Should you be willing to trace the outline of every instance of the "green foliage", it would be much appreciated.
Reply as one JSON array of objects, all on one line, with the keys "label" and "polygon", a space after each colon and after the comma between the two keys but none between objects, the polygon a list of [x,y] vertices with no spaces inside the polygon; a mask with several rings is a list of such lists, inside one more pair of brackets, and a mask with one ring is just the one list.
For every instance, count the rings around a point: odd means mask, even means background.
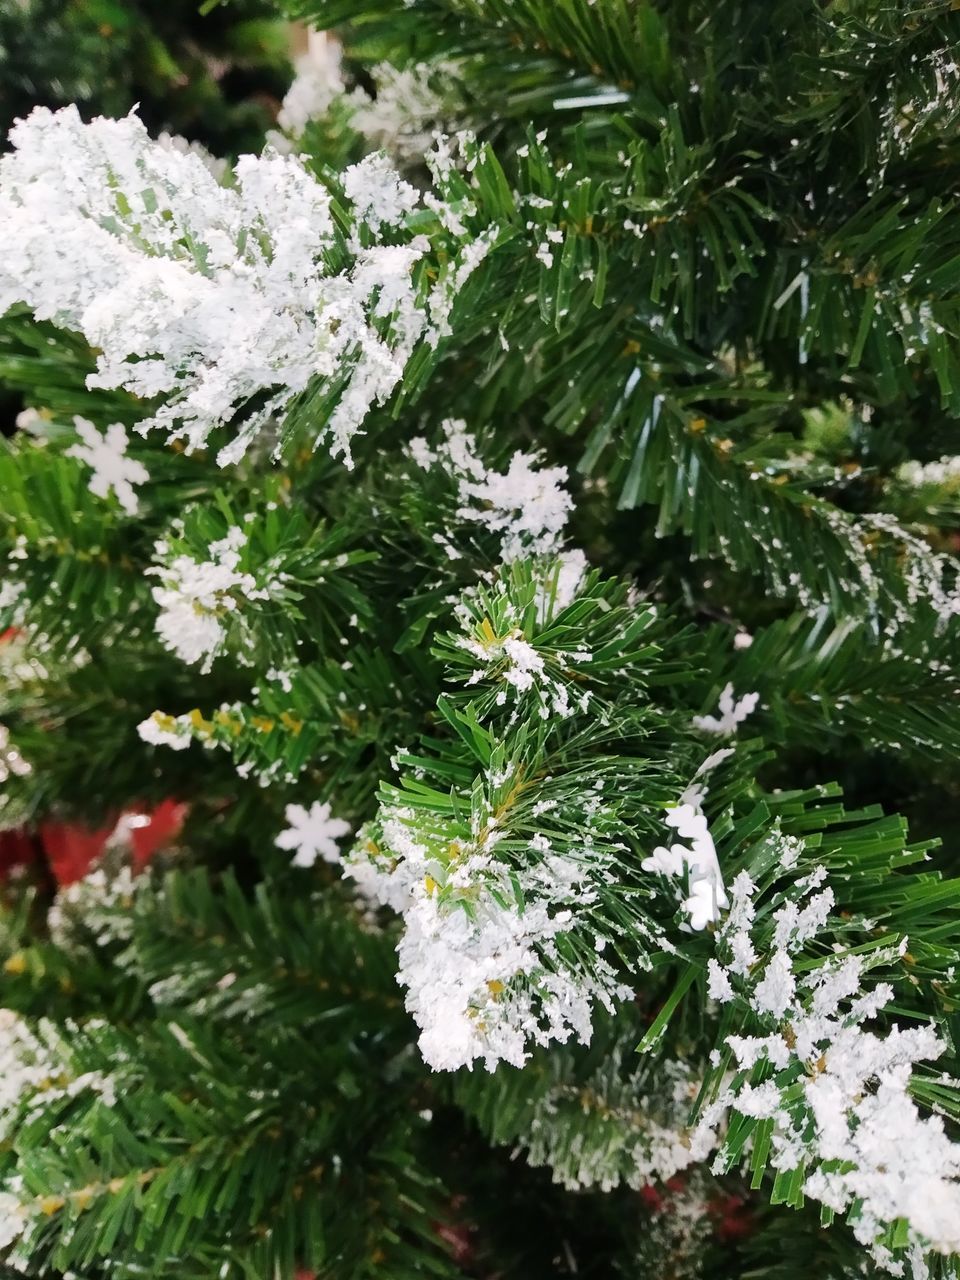
[{"label": "green foliage", "polygon": [[[602,1029],[590,1049],[558,1049],[539,1054],[523,1073],[500,1069],[494,1076],[459,1075],[453,1093],[493,1142],[519,1145],[533,1165],[548,1164],[555,1178],[571,1189],[647,1185],[651,1167],[686,1169],[698,1119],[720,1091],[774,1083],[799,1109],[801,1127],[805,1122],[800,1085],[814,1066],[795,1060],[778,1073],[765,1062],[738,1072],[730,1049],[721,1052],[701,1079],[691,1072],[691,1045],[717,1037],[706,995],[707,955],[696,943],[685,950],[676,987],[635,1048],[648,1000],[640,993],[639,1018],[623,1015]],[[960,941],[956,913],[958,886],[931,873],[904,876],[903,869],[924,857],[925,845],[906,845],[903,823],[875,812],[847,813],[824,789],[818,794],[777,794],[725,814],[724,866],[748,873],[759,890],[753,973],[759,973],[774,951],[775,909],[789,900],[793,888],[815,869],[836,895],[826,927],[809,942],[797,969],[810,975],[846,956],[859,956],[878,981],[890,981],[899,993],[895,1013],[919,1021],[954,1013],[953,979]],[[770,1170],[772,1122],[735,1112],[721,1140],[713,1171],[724,1173],[740,1166],[774,1203],[802,1206],[805,1169]],[[957,1058],[954,1043],[946,1073],[919,1077],[914,1094],[951,1118],[960,1113],[960,1098],[950,1074]],[[756,1011],[749,1000],[733,999],[719,1016],[722,1037],[756,1034]],[[784,836],[797,842],[798,861],[786,867]],[[921,940],[916,953],[895,946],[905,936]]]},{"label": "green foliage", "polygon": [[802,743],[809,749],[828,750],[839,743],[934,760],[952,760],[960,746],[950,718],[943,715],[944,700],[955,696],[955,638],[939,630],[936,619],[919,612],[912,625],[899,631],[895,640],[878,645],[869,628],[852,620],[836,623],[823,611],[813,617],[794,616],[772,623],[755,634],[748,649],[731,652],[728,628],[717,628],[713,638],[715,691],[728,679],[739,689],[759,690],[769,731],[781,742]]},{"label": "green foliage", "polygon": [[[245,1277],[309,1265],[323,1275],[369,1276],[388,1266],[393,1274],[454,1274],[429,1218],[442,1215],[433,1181],[416,1163],[419,1123],[406,1115],[412,1086],[402,1018],[393,982],[389,940],[331,900],[270,892],[263,886],[249,899],[231,876],[218,885],[199,872],[171,875],[120,908],[112,941],[113,973],[101,984],[106,1022],[86,989],[87,1017],[61,1026],[41,1019],[31,1055],[39,1067],[21,1093],[17,1140],[3,1155],[21,1174],[33,1214],[23,1245],[25,1254],[58,1270],[102,1265],[125,1240],[123,1274],[206,1275],[211,1266]],[[30,950],[7,966],[6,1003],[37,1008],[37,981],[53,981]],[[66,946],[80,976],[90,979],[91,916],[75,898]],[[138,1005],[124,994],[139,991]]]},{"label": "green foliage", "polygon": [[218,153],[260,148],[263,130],[271,123],[270,97],[278,104],[289,74],[286,33],[272,6],[260,0],[245,0],[202,17],[194,0],[178,0],[160,6],[111,0],[26,0],[5,5],[0,15],[0,130],[4,135],[12,122],[38,104],[55,108],[75,101],[85,115],[125,115],[135,104],[153,132],[165,130],[204,142]]},{"label": "green foliage", "polygon": [[[346,85],[374,91],[382,61],[456,87],[450,120],[473,128],[444,183],[463,233],[422,209],[401,230],[431,237],[419,285],[449,277],[459,245],[482,234],[490,250],[456,300],[442,344],[417,350],[391,403],[369,413],[349,472],[315,445],[341,387],[311,385],[239,465],[217,468],[214,451],[185,454],[132,430],[151,406],[84,385],[96,357],[80,339],[15,309],[0,321],[0,383],[40,416],[0,448],[0,631],[0,721],[33,771],[1,780],[0,828],[64,817],[111,827],[120,809],[173,796],[191,805],[185,831],[142,881],[127,877],[118,836],[97,876],[57,896],[39,874],[2,885],[0,998],[28,1078],[0,1097],[0,1178],[23,1191],[26,1233],[2,1246],[31,1275],[237,1277],[501,1276],[842,1278],[881,1275],[848,1224],[804,1201],[805,1166],[775,1167],[771,1120],[731,1105],[706,1168],[687,1168],[691,1137],[723,1090],[775,1084],[798,1131],[813,1139],[804,1088],[818,1061],[737,1065],[729,1036],[792,1036],[788,1022],[757,1007],[755,987],[776,952],[776,912],[807,901],[803,878],[822,874],[833,901],[794,959],[803,981],[859,956],[869,990],[890,983],[870,1028],[936,1026],[944,1055],[913,1074],[909,1097],[957,1136],[960,942],[957,545],[960,360],[958,7],[949,0],[730,0],[288,0],[286,8],[342,40]],[[356,893],[326,860],[302,870],[277,843],[291,805],[325,804],[358,835],[344,864],[389,878],[404,868],[384,829],[393,822],[429,863],[420,906],[461,920],[495,908],[523,916],[530,875],[551,884],[539,839],[576,875],[555,967],[589,977],[605,962],[635,996],[597,1017],[592,1043],[537,1046],[524,1068],[428,1073],[394,973],[410,923]],[[122,112],[139,96],[150,128],[168,125],[225,151],[256,149],[285,83],[279,19],[259,3],[147,9],[35,3],[0,17],[0,116],[39,98]],[[487,470],[502,478],[518,451],[564,473],[573,506],[568,532],[590,567],[568,600],[568,558],[504,553],[487,497],[467,512],[462,478],[439,459],[450,421],[463,421]],[[727,890],[741,872],[754,882],[753,960],[723,1002],[708,994],[729,915],[692,930],[683,898],[692,887],[641,865],[672,836],[663,813],[683,801],[702,804]],[[161,571],[180,556],[201,564],[233,529],[246,533],[237,566],[256,586],[231,588],[213,610],[224,636],[210,667],[180,662],[156,631]],[[151,472],[135,517],[89,491],[89,468],[71,455],[75,415],[128,427],[130,454]],[[340,199],[339,169],[367,146],[342,97],[303,133],[306,161]],[[759,701],[737,736],[698,730],[726,688]],[[903,1219],[883,1237],[915,1277],[954,1278],[956,1258],[911,1256]],[[503,875],[486,902],[462,868],[479,851]],[[143,742],[136,726],[152,717],[183,749]],[[664,1183],[663,1142],[675,1143],[677,1179]],[[403,154],[406,177],[428,184],[427,166]],[[746,1217],[735,1232],[723,1207],[733,1197]]]}]

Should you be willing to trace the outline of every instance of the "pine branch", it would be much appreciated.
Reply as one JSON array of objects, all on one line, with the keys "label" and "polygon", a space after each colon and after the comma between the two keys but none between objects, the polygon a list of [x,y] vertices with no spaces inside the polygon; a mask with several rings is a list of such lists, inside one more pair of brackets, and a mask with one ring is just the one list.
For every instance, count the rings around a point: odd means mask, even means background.
[{"label": "pine branch", "polygon": [[684,1132],[690,1105],[698,1086],[683,1062],[634,1055],[642,1021],[627,1010],[611,1023],[601,1022],[590,1048],[556,1048],[536,1054],[520,1073],[502,1068],[494,1074],[458,1072],[452,1083],[453,1097],[493,1143],[518,1148],[533,1167],[548,1166],[555,1181],[574,1191],[596,1186],[608,1192],[623,1184],[636,1189],[669,1180],[690,1163],[689,1135]]},{"label": "pine branch", "polygon": [[[291,895],[284,885],[259,884],[252,896],[246,895],[229,872],[218,884],[198,869],[185,873],[170,872],[158,885],[142,888],[135,898],[131,943],[118,958],[118,965],[149,985],[158,1004],[200,1018],[282,1027],[342,1023],[343,1031],[352,1025],[382,1037],[406,1027],[394,978],[391,936],[376,929],[365,929],[357,911],[331,893]],[[184,936],[190,938],[190,966],[185,970],[181,962]]]},{"label": "pine branch", "polygon": [[[23,1103],[34,1102],[33,1115],[15,1113],[12,1157],[23,1179],[24,1231],[18,1249],[59,1269],[90,1266],[114,1257],[119,1238],[125,1242],[121,1275],[204,1275],[214,1258],[227,1275],[243,1276],[259,1265],[288,1278],[303,1264],[358,1279],[380,1266],[423,1267],[438,1275],[453,1273],[429,1224],[435,1190],[404,1148],[402,1112],[386,1130],[383,1104],[359,1102],[363,1094],[345,1073],[338,1055],[311,1046],[302,1036],[273,1030],[267,1058],[262,1038],[242,1049],[182,1018],[129,1034],[104,1025],[70,1029],[69,1046],[55,1035],[41,1032],[41,1054],[53,1053],[63,1075],[42,1093],[27,1090]],[[317,1084],[326,1080],[330,1093],[318,1104]]]},{"label": "pine branch", "polygon": [[800,742],[816,751],[849,741],[886,751],[945,761],[960,750],[960,739],[943,715],[944,702],[955,690],[955,625],[918,612],[911,625],[898,632],[894,640],[878,640],[871,627],[851,620],[836,625],[825,611],[812,619],[798,616],[776,622],[754,633],[749,648],[730,653],[727,629],[715,633],[711,666],[719,688],[729,679],[737,689],[758,690],[768,725],[780,742]]},{"label": "pine branch", "polygon": [[[72,956],[78,983],[90,976],[91,938],[124,978],[100,1006],[82,986],[71,1001],[82,1021],[15,1023],[11,1065],[23,1077],[4,1105],[5,1163],[22,1177],[19,1210],[21,1256],[62,1269],[111,1262],[125,1275],[207,1275],[211,1259],[239,1278],[256,1266],[290,1278],[298,1266],[358,1278],[382,1266],[454,1275],[432,1223],[443,1216],[436,1181],[417,1164],[418,1122],[408,1116],[411,1083],[404,1068],[406,1028],[394,987],[390,939],[327,899],[300,897],[263,885],[249,898],[229,875],[219,886],[198,871],[132,887],[129,897],[98,902],[92,885],[65,902],[59,936],[62,960],[47,946],[50,984]],[[29,983],[42,954],[35,948],[6,974],[5,983]],[[140,993],[139,1002],[122,1001],[125,990]]]}]

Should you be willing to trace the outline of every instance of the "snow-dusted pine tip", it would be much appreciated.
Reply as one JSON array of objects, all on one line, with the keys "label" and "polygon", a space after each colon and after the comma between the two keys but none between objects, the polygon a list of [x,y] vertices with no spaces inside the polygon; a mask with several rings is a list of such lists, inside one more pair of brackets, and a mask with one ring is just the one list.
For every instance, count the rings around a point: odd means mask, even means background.
[{"label": "snow-dusted pine tip", "polygon": [[348,461],[350,441],[371,408],[392,394],[418,341],[434,342],[445,330],[453,299],[490,244],[488,237],[446,247],[449,260],[429,278],[421,265],[432,249],[429,240],[398,225],[416,198],[375,155],[346,170],[342,182],[364,197],[349,239],[336,225],[328,192],[294,156],[241,156],[229,186],[221,185],[200,156],[152,141],[136,115],[84,124],[74,106],[54,112],[38,107],[9,133],[14,150],[0,158],[0,241],[18,246],[0,265],[0,314],[16,302],[27,303],[39,317],[80,332],[100,352],[90,386],[123,389],[163,405],[137,429],[161,428],[193,449],[203,447],[213,429],[229,427],[232,438],[219,454],[222,464],[239,459],[260,427],[287,407],[314,379],[342,381],[343,389],[319,435]]},{"label": "snow-dusted pine tip", "polygon": [[348,89],[344,78],[340,44],[323,33],[311,32],[309,51],[296,60],[295,77],[283,100],[277,119],[278,131],[272,131],[267,138],[283,154],[296,147],[311,123],[324,120],[336,106],[338,119],[347,118],[351,127],[366,138],[371,145],[385,150],[400,163],[420,162],[432,144],[436,130],[453,128],[464,109],[458,78],[459,64],[449,61],[420,62],[401,69],[385,62],[368,69],[374,89],[373,96],[360,86]]},{"label": "snow-dusted pine tip", "polygon": [[[593,658],[582,616],[565,629],[559,616],[576,600],[592,600],[585,556],[577,549],[554,557],[522,560],[501,569],[495,581],[466,590],[453,610],[460,629],[441,637],[450,677],[466,688],[476,685],[487,714],[506,707],[512,723],[532,703],[541,720],[564,719],[589,711],[597,693],[589,682],[589,667]],[[611,626],[620,637],[623,633],[615,621],[620,615],[610,611]],[[550,631],[555,621],[562,630]],[[600,607],[607,612],[606,601]]]},{"label": "snow-dusted pine tip", "polygon": [[288,827],[276,837],[275,844],[283,850],[294,851],[293,866],[308,868],[314,865],[318,857],[335,864],[340,863],[340,852],[337,843],[351,832],[350,824],[343,820],[332,816],[330,803],[313,802],[309,809],[299,804],[286,805],[285,814]]},{"label": "snow-dusted pine tip", "polygon": [[124,511],[129,515],[137,514],[139,507],[136,487],[150,481],[149,473],[142,463],[126,456],[128,437],[125,427],[119,423],[110,424],[102,435],[92,422],[78,415],[72,420],[81,442],[67,449],[67,455],[85,463],[93,470],[87,487],[97,496],[105,499],[112,490]]},{"label": "snow-dusted pine tip", "polygon": [[456,643],[477,664],[465,683],[472,686],[486,680],[500,686],[495,695],[496,706],[505,706],[510,701],[518,703],[529,693],[539,702],[539,715],[544,721],[556,716],[565,720],[577,711],[585,711],[590,701],[590,691],[571,694],[571,688],[562,666],[549,651],[541,652],[534,643],[525,638],[519,626],[502,636],[486,633],[482,628],[468,627],[467,634],[456,638]]},{"label": "snow-dusted pine tip", "polygon": [[595,895],[588,882],[591,869],[602,875],[603,860],[597,853],[592,864],[553,853],[547,841],[531,842],[532,860],[522,867],[496,856],[500,834],[492,822],[471,841],[447,840],[443,858],[431,851],[432,836],[418,829],[417,814],[401,806],[382,811],[382,843],[373,842],[368,833],[344,859],[344,872],[357,880],[366,895],[402,912],[404,929],[398,948],[398,982],[407,989],[406,1005],[422,1031],[418,1042],[425,1062],[435,1070],[455,1070],[481,1060],[490,1071],[502,1062],[522,1067],[534,1044],[591,1039],[593,1008],[598,1004],[609,1010],[632,994],[605,959],[595,953],[589,966],[572,967],[562,940],[577,930],[576,909],[592,902]]},{"label": "snow-dusted pine tip", "polygon": [[[159,608],[155,629],[165,647],[187,664],[202,663],[201,672],[208,673],[227,636],[226,618],[240,611],[240,601],[267,599],[270,587],[261,587],[254,575],[240,568],[242,552],[247,540],[242,527],[234,526],[220,539],[210,544],[208,559],[198,560],[187,554],[178,554],[146,571],[160,579],[160,585],[153,588],[152,595]],[[156,552],[161,559],[167,555],[167,543],[159,542]]]},{"label": "snow-dusted pine tip", "polygon": [[676,1059],[659,1060],[653,1073],[646,1058],[637,1058],[635,1034],[629,1042],[612,1045],[601,1066],[584,1081],[558,1061],[554,1068],[558,1082],[544,1092],[536,1092],[517,1140],[531,1166],[550,1168],[554,1181],[571,1191],[596,1188],[606,1193],[622,1185],[637,1189],[668,1180],[691,1167],[696,1158],[690,1148],[689,1114],[702,1082],[689,1063]]},{"label": "snow-dusted pine tip", "polygon": [[[705,1155],[716,1145],[716,1124],[730,1111],[770,1123],[772,1168],[781,1172],[804,1168],[803,1192],[836,1213],[848,1213],[856,1239],[876,1250],[893,1223],[905,1223],[909,1245],[946,1254],[960,1251],[960,1145],[951,1141],[939,1115],[922,1116],[910,1093],[914,1066],[937,1059],[945,1048],[931,1025],[892,1026],[884,1035],[865,1028],[894,998],[892,986],[868,979],[871,966],[893,964],[906,952],[907,941],[871,954],[867,947],[839,950],[811,969],[806,946],[827,928],[835,903],[822,865],[796,881],[772,917],[773,935],[765,949],[761,945],[755,886],[747,872],[741,872],[731,885],[731,909],[717,935],[718,960],[710,968],[712,997],[725,1002],[737,997],[753,1006],[761,1034],[727,1037],[738,1070],[716,1099],[706,1107],[691,1143]],[[782,866],[796,857],[796,849],[788,839],[776,837]],[[757,1063],[768,1064],[763,1084],[753,1083]]]},{"label": "snow-dusted pine tip", "polygon": [[[47,923],[51,936],[59,946],[69,949],[73,942],[95,936],[100,945],[129,941],[134,931],[132,908],[135,896],[148,877],[125,866],[112,873],[98,864],[81,879],[61,889],[48,912]],[[109,837],[109,844],[125,842],[129,837],[123,831],[123,817]]]},{"label": "snow-dusted pine tip", "polygon": [[384,62],[371,69],[376,90],[373,99],[360,88],[349,95],[353,111],[350,123],[374,145],[383,148],[403,162],[421,160],[432,144],[436,130],[454,128],[463,113],[463,99],[458,80],[459,64],[448,60],[415,63],[402,69]]},{"label": "snow-dusted pine tip", "polygon": [[487,466],[481,456],[477,442],[462,420],[447,420],[442,424],[443,438],[434,451],[421,436],[410,442],[410,453],[415,462],[424,469],[439,467],[450,475],[457,487],[456,519],[485,527],[501,538],[501,557],[506,563],[527,555],[553,555],[560,549],[563,533],[573,502],[565,487],[568,477],[566,467],[543,467],[539,456],[515,451],[505,472],[499,472]]}]

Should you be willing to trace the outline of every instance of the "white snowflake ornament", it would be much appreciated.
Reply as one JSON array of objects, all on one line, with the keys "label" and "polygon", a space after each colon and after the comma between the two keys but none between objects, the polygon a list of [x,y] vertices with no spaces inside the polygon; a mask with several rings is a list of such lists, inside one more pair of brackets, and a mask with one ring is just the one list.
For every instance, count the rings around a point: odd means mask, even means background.
[{"label": "white snowflake ornament", "polygon": [[101,498],[106,498],[112,489],[123,510],[130,516],[138,513],[138,497],[134,488],[150,480],[149,472],[143,464],[126,456],[128,437],[125,427],[119,423],[110,424],[102,435],[93,423],[80,416],[74,416],[74,426],[81,441],[66,451],[68,457],[75,458],[87,464],[93,472],[88,484],[89,491]]},{"label": "white snowflake ornament", "polygon": [[689,919],[689,927],[698,932],[717,920],[730,905],[712,836],[705,816],[696,804],[686,801],[667,811],[663,822],[688,844],[674,842],[669,847],[659,846],[641,864],[643,870],[677,881],[686,874],[690,894],[681,904]]},{"label": "white snowflake ornament", "polygon": [[683,908],[689,915],[689,924],[693,930],[700,931],[719,919],[724,901],[724,896],[711,880],[703,879],[692,882],[690,896],[683,902]]},{"label": "white snowflake ornament", "polygon": [[275,844],[283,850],[296,850],[293,866],[308,868],[314,865],[318,856],[329,862],[336,864],[340,863],[340,853],[336,842],[350,833],[351,825],[342,819],[331,817],[330,804],[315,802],[307,810],[303,805],[293,804],[286,806],[285,816],[289,826],[276,837]]},{"label": "white snowflake ornament", "polygon": [[734,691],[732,683],[727,683],[720,695],[718,709],[719,715],[698,715],[693,717],[693,724],[698,730],[724,736],[728,736],[736,732],[738,726],[753,713],[759,702],[758,692],[748,692],[738,699],[734,699]]}]

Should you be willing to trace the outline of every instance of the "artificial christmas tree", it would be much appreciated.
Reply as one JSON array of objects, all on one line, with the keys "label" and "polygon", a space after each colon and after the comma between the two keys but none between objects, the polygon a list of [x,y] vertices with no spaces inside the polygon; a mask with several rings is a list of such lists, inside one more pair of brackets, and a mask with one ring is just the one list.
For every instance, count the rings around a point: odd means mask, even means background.
[{"label": "artificial christmas tree", "polygon": [[135,116],[110,121],[39,109],[15,127],[1,164],[0,371],[30,407],[0,458],[3,626],[18,632],[0,651],[4,827],[80,821],[94,830],[177,797],[184,829],[136,875],[124,828],[93,872],[64,890],[16,876],[4,885],[0,1236],[8,1267],[34,1276],[405,1277],[956,1277],[960,1253],[959,1036],[960,878],[956,877],[958,393],[958,10],[950,3],[591,0],[331,0],[294,14],[336,34],[299,71],[266,149],[227,170],[153,139]]}]

